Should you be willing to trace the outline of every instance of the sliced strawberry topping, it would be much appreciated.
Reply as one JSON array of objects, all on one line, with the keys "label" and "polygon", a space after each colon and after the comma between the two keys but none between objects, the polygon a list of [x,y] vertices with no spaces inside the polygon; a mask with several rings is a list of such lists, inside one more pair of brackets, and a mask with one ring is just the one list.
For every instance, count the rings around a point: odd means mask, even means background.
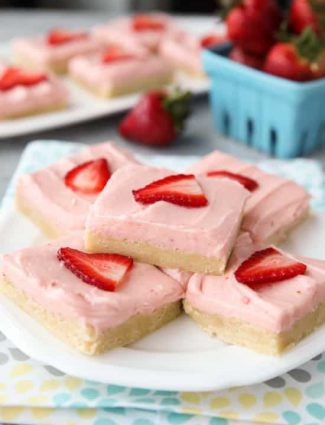
[{"label": "sliced strawberry topping", "polygon": [[106,158],[99,158],[99,159],[88,161],[81,164],[77,166],[68,172],[65,176],[65,184],[71,189],[76,192],[87,194],[97,194],[101,192],[105,186],[111,175]]},{"label": "sliced strawberry topping", "polygon": [[89,254],[69,247],[59,248],[57,255],[58,260],[63,262],[66,268],[83,281],[88,284],[106,291],[114,291],[119,284],[123,281],[133,265],[133,258],[117,254]]},{"label": "sliced strawberry topping", "polygon": [[216,171],[211,171],[207,173],[208,178],[209,177],[225,177],[236,181],[246,188],[247,190],[252,191],[253,191],[259,187],[258,183],[254,180],[246,176],[228,171],[224,170],[218,170]]},{"label": "sliced strawberry topping", "polygon": [[9,90],[19,85],[26,86],[32,86],[40,83],[47,80],[47,76],[45,74],[33,72],[26,71],[18,68],[12,67],[8,67],[3,73],[0,79],[0,90],[4,91]]},{"label": "sliced strawberry topping", "polygon": [[74,31],[70,31],[63,29],[55,29],[51,31],[50,31],[47,36],[47,43],[53,46],[56,46],[75,41],[88,37],[88,35],[86,32]]},{"label": "sliced strawberry topping", "polygon": [[161,31],[165,29],[166,25],[163,21],[157,18],[151,16],[149,15],[141,14],[133,17],[132,24],[132,26],[133,30],[138,31]]},{"label": "sliced strawberry topping", "polygon": [[256,252],[241,264],[235,272],[235,276],[238,281],[256,289],[259,285],[286,280],[305,273],[307,266],[283,254],[274,248],[270,247]]},{"label": "sliced strawberry topping", "polygon": [[181,206],[193,208],[198,207],[203,207],[208,205],[208,201],[203,192],[199,184],[193,175],[188,175],[181,174],[177,175],[172,175],[153,182],[142,188],[137,190],[133,190],[133,194],[136,201],[145,204],[152,204],[159,201],[164,201]]},{"label": "sliced strawberry topping", "polygon": [[131,59],[135,57],[132,53],[128,53],[119,48],[115,47],[108,47],[103,54],[102,58],[102,62],[105,63],[111,63],[126,60]]},{"label": "sliced strawberry topping", "polygon": [[206,48],[223,43],[227,41],[227,37],[224,35],[211,34],[201,38],[200,43],[202,48]]}]

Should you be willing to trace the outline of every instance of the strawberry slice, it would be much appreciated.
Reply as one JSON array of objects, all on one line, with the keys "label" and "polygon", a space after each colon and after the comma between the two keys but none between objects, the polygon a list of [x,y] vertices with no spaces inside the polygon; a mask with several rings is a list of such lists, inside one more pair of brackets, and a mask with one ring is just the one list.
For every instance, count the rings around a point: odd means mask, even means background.
[{"label": "strawberry slice", "polygon": [[115,47],[110,47],[105,50],[105,51],[102,56],[102,62],[105,63],[112,63],[116,62],[130,59],[135,58],[135,56],[122,50],[122,49]]},{"label": "strawberry slice", "polygon": [[45,74],[37,73],[27,73],[21,72],[20,77],[20,84],[26,86],[32,86],[40,83],[47,80],[47,76]]},{"label": "strawberry slice", "polygon": [[63,29],[54,29],[47,34],[47,43],[53,46],[57,46],[74,41],[75,41],[88,37],[88,35],[86,32],[76,31],[70,31]]},{"label": "strawberry slice", "polygon": [[0,87],[2,91],[8,90],[16,86],[17,84],[18,78],[18,69],[13,67],[6,68],[2,75],[0,81]]},{"label": "strawberry slice", "polygon": [[219,170],[217,171],[211,171],[207,173],[208,178],[209,177],[225,177],[236,181],[246,188],[247,190],[252,191],[253,191],[259,187],[258,183],[254,180],[246,176],[228,171],[224,170]]},{"label": "strawberry slice", "polygon": [[152,204],[159,201],[165,201],[177,205],[191,208],[208,206],[208,201],[203,192],[199,184],[193,175],[178,174],[180,175],[172,175],[153,182],[142,188],[137,190],[133,190],[133,194],[136,201],[143,204]]},{"label": "strawberry slice", "polygon": [[127,274],[131,269],[133,265],[133,258],[117,254],[91,254],[67,247],[63,247],[58,250],[57,254],[58,260],[63,262],[65,267],[84,282],[103,290],[108,291],[115,291],[116,287],[123,282]]},{"label": "strawberry slice", "polygon": [[227,41],[227,37],[224,35],[210,34],[201,38],[200,43],[202,48],[208,48],[212,46],[224,43]]},{"label": "strawberry slice", "polygon": [[149,15],[141,14],[133,17],[132,22],[132,27],[134,31],[139,31],[137,32],[146,31],[161,31],[165,29],[166,25],[163,21],[157,18],[151,16]]},{"label": "strawberry slice", "polygon": [[281,253],[273,247],[270,247],[263,250],[255,252],[254,254],[242,263],[234,273],[237,280],[238,281],[247,285],[253,289],[255,289],[261,284],[277,282],[292,278],[298,275],[304,274],[307,268],[305,264],[298,262],[291,258]]},{"label": "strawberry slice", "polygon": [[19,85],[26,86],[32,86],[44,81],[48,79],[46,75],[41,73],[32,72],[28,72],[14,67],[8,67],[3,73],[0,79],[0,90],[3,91],[9,90]]},{"label": "strawberry slice", "polygon": [[105,158],[99,158],[99,159],[88,161],[81,164],[77,166],[71,170],[66,174],[64,179],[66,186],[76,192],[84,194],[97,194],[101,192],[105,186],[111,175],[107,161]]}]

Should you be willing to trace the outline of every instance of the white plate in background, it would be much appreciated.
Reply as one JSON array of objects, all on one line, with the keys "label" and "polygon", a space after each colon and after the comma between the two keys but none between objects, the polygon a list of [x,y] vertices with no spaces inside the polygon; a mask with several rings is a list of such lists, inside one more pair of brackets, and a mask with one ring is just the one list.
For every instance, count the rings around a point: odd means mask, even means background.
[{"label": "white plate in background", "polygon": [[[101,99],[92,95],[75,84],[66,77],[60,77],[65,81],[70,93],[70,106],[65,110],[10,120],[0,122],[0,139],[18,136],[61,127],[87,121],[121,112],[130,108],[135,104],[139,97],[139,94],[135,94],[108,99]],[[222,23],[217,23],[214,18],[196,18],[178,18],[179,23],[190,32],[200,34],[214,30],[218,30],[222,31],[223,27]],[[202,79],[192,78],[184,74],[180,73],[177,77],[177,85],[185,89],[189,90],[194,94],[202,94],[208,92],[209,84],[208,80]],[[10,56],[9,44],[3,42],[0,46],[0,58],[3,60],[9,60]]]}]

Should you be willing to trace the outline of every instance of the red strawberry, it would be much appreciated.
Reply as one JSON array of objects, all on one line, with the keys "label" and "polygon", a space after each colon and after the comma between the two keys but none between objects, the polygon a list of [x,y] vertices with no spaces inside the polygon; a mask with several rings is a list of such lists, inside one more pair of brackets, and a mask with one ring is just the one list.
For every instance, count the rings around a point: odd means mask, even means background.
[{"label": "red strawberry", "polygon": [[69,247],[59,248],[57,254],[58,260],[63,262],[66,268],[83,281],[88,284],[106,291],[114,291],[119,284],[123,281],[133,265],[133,258],[117,254],[90,254]]},{"label": "red strawberry", "polygon": [[307,268],[305,264],[298,262],[291,258],[281,253],[273,247],[270,247],[263,250],[255,252],[254,254],[242,263],[234,273],[237,280],[238,281],[247,285],[253,288],[257,288],[261,284],[277,282],[292,278],[300,274],[304,274]]},{"label": "red strawberry", "polygon": [[132,22],[132,26],[133,30],[138,31],[160,31],[164,30],[166,26],[164,22],[160,19],[149,15],[141,14],[133,17]]},{"label": "red strawberry", "polygon": [[189,108],[190,92],[182,92],[177,90],[173,93],[168,94],[163,91],[150,92],[144,95],[131,111],[127,115],[120,124],[119,129],[120,134],[127,139],[139,142],[144,144],[162,146],[170,144],[181,132],[184,126],[184,122],[189,114]]},{"label": "red strawberry", "polygon": [[47,34],[47,43],[53,46],[56,46],[85,38],[89,35],[85,32],[75,31],[70,31],[63,29],[54,29]]},{"label": "red strawberry", "polygon": [[135,56],[130,53],[128,53],[117,47],[108,47],[103,54],[102,58],[102,62],[105,63],[112,63],[125,60],[131,59],[135,57]]},{"label": "red strawberry", "polygon": [[269,73],[281,77],[296,81],[308,81],[318,77],[320,73],[320,66],[324,51],[321,42],[317,37],[311,28],[307,28],[299,37],[295,38],[288,42],[280,42],[275,44],[269,52],[266,59],[264,70]]},{"label": "red strawberry", "polygon": [[281,20],[281,12],[276,0],[242,0],[239,4],[231,10],[227,17],[227,21],[228,35],[231,41],[237,46],[241,47],[246,51],[259,55],[265,54],[274,42],[276,33],[278,31]]},{"label": "red strawberry", "polygon": [[99,159],[93,160],[85,162],[77,166],[68,172],[65,176],[65,185],[74,191],[84,194],[97,194],[101,192],[105,186],[111,175],[108,165],[107,161],[104,157]]},{"label": "red strawberry", "polygon": [[178,175],[172,175],[153,182],[142,188],[137,190],[133,190],[132,192],[136,201],[145,204],[152,204],[159,201],[165,201],[177,205],[191,208],[208,206],[208,201],[194,175],[188,175],[180,174]]},{"label": "red strawberry", "polygon": [[264,56],[260,56],[246,52],[241,48],[239,47],[234,47],[231,51],[229,55],[229,58],[236,62],[240,63],[247,66],[257,69],[262,69],[264,64],[264,60],[265,60]]},{"label": "red strawberry", "polygon": [[316,34],[320,34],[324,32],[325,20],[325,3],[321,0],[312,0],[314,1],[306,0],[293,0],[290,7],[289,16],[289,25],[292,30],[297,34],[302,33],[307,27],[311,27],[315,32]]},{"label": "red strawberry", "polygon": [[240,174],[234,173],[224,170],[219,170],[217,171],[211,171],[207,173],[208,178],[209,177],[225,177],[236,181],[246,188],[247,190],[252,191],[253,191],[259,187],[258,183],[254,180],[246,176]]},{"label": "red strawberry", "polygon": [[201,38],[200,43],[202,48],[207,48],[216,45],[224,43],[228,40],[227,39],[226,35],[209,34]]},{"label": "red strawberry", "polygon": [[300,57],[295,48],[291,43],[276,43],[268,54],[264,68],[265,72],[284,78],[297,81],[307,81],[312,79],[312,73],[311,64],[307,60]]},{"label": "red strawberry", "polygon": [[18,68],[12,67],[8,67],[3,73],[0,79],[0,90],[4,91],[9,90],[19,85],[26,86],[30,86],[35,85],[47,80],[47,76],[45,74],[33,72],[22,70]]}]

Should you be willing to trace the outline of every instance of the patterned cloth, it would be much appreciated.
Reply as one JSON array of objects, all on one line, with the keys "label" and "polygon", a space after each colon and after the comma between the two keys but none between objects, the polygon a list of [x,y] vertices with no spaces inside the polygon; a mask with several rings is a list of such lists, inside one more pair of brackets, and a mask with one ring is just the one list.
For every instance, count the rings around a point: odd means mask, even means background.
[{"label": "patterned cloth", "polygon": [[[11,344],[1,333],[0,335],[0,420],[9,423],[71,425],[157,425],[161,424],[178,425],[233,425],[260,423],[296,425],[320,425],[325,423],[325,355],[321,355],[304,365],[284,375],[261,384],[248,387],[234,388],[223,391],[202,393],[157,391],[123,387],[87,381],[66,375],[50,366],[43,365],[31,359]],[[273,161],[265,161],[259,165],[265,169],[293,179],[306,187],[313,195],[313,208],[325,209],[325,188],[322,170],[316,162],[302,159],[289,162]],[[46,165],[80,148],[80,145],[46,141],[29,144],[23,155],[16,173],[3,200],[3,209],[12,206],[15,184],[18,175],[29,172]],[[180,170],[186,168],[196,158],[185,158],[156,156],[143,158],[156,163]]]}]

